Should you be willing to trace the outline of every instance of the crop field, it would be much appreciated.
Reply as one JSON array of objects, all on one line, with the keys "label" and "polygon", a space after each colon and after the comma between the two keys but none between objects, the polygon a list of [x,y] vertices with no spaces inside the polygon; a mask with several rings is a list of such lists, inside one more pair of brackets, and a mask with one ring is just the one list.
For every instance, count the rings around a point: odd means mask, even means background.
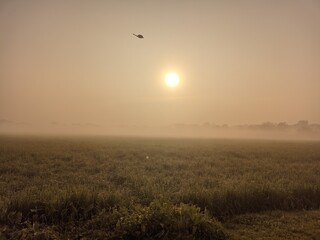
[{"label": "crop field", "polygon": [[177,139],[78,137],[48,137],[0,136],[0,239],[222,239],[320,239],[320,142],[247,140],[207,139]]}]

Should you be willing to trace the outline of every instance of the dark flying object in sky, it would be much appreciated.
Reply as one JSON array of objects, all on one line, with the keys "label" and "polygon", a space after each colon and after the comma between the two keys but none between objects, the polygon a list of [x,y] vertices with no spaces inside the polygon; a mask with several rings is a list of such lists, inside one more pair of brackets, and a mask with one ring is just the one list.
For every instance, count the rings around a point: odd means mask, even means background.
[{"label": "dark flying object in sky", "polygon": [[139,35],[133,34],[135,36],[141,39],[145,37],[144,36],[140,34]]}]

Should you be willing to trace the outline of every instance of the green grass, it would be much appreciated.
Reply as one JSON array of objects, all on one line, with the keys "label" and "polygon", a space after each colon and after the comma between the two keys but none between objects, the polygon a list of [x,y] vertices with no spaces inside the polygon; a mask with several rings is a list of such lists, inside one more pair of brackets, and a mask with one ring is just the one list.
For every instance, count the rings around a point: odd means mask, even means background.
[{"label": "green grass", "polygon": [[247,214],[236,216],[228,220],[228,221],[225,225],[229,234],[232,239],[243,240],[255,239],[258,240],[266,239],[279,240],[283,239],[290,240],[320,240],[320,210],[314,211],[285,212],[275,211],[266,213],[252,214]]},{"label": "green grass", "polygon": [[77,138],[67,137],[21,137],[1,136],[0,141],[0,224],[5,237],[13,239],[35,239],[39,235],[39,239],[88,238],[93,235],[97,239],[153,239],[157,238],[178,239],[227,239],[229,230],[223,227],[234,217],[270,211],[318,210],[320,206],[320,142],[301,142],[238,140],[151,139],[88,137]]}]

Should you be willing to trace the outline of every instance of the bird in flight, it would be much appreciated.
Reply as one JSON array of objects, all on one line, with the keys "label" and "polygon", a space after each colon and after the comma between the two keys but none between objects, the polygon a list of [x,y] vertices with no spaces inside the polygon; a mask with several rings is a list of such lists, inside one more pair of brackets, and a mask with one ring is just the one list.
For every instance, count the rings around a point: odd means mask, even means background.
[{"label": "bird in flight", "polygon": [[140,34],[136,35],[137,34],[132,34],[138,38],[142,39],[143,37],[144,39],[144,36]]}]

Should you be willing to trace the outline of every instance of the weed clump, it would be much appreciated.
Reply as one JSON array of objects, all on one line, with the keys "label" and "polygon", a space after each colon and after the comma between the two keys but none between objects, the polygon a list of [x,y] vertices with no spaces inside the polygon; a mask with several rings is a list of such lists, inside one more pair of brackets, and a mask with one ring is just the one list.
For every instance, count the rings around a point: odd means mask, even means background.
[{"label": "weed clump", "polygon": [[86,224],[87,228],[95,229],[90,232],[89,236],[98,235],[95,237],[102,237],[106,232],[101,232],[95,230],[98,225],[100,229],[109,229],[111,234],[109,236],[110,239],[206,239],[221,240],[228,239],[221,224],[213,218],[209,217],[206,213],[201,212],[199,208],[193,205],[183,204],[175,205],[171,203],[158,200],[154,200],[148,206],[134,205],[129,208],[115,208],[109,212],[102,212],[89,222]]},{"label": "weed clump", "polygon": [[62,194],[55,196],[51,193],[45,194],[41,196],[36,196],[29,194],[23,194],[11,199],[6,206],[0,217],[0,221],[11,225],[18,224],[22,222],[30,222],[32,223],[36,222],[50,224],[56,224],[83,221],[90,219],[100,211],[103,209],[110,209],[120,202],[117,196],[113,194],[105,195],[100,195],[96,192],[84,191],[75,191],[68,193]]},{"label": "weed clump", "polygon": [[314,187],[301,186],[290,191],[286,190],[286,191],[279,189],[273,189],[269,187],[253,187],[248,186],[247,188],[227,189],[214,192],[192,192],[181,196],[181,201],[185,203],[198,205],[202,209],[207,209],[210,213],[212,215],[220,219],[226,217],[247,213],[252,213],[273,210],[283,210],[287,211],[294,210],[303,210],[320,209],[320,188]]},{"label": "weed clump", "polygon": [[[57,210],[53,211],[55,206],[42,206],[42,214],[39,218],[39,213],[32,209],[23,212],[17,211],[10,211],[6,216],[7,223],[10,222],[12,229],[7,231],[7,237],[10,239],[57,239],[62,236],[72,239],[78,239],[82,237],[87,237],[91,239],[202,239],[223,240],[228,239],[220,222],[211,217],[205,212],[201,212],[200,208],[193,205],[183,204],[175,205],[171,203],[160,200],[154,200],[147,206],[136,204],[127,207],[121,206],[115,206],[111,208],[101,207],[99,210],[96,206],[94,213],[92,206],[91,214],[85,213],[83,209],[86,205],[90,210],[90,205],[81,202],[82,205],[68,205],[76,203],[72,201],[64,207],[59,215]],[[96,203],[100,199],[92,199]],[[35,213],[32,215],[24,215],[27,213]],[[49,218],[52,221],[42,221]]]}]

